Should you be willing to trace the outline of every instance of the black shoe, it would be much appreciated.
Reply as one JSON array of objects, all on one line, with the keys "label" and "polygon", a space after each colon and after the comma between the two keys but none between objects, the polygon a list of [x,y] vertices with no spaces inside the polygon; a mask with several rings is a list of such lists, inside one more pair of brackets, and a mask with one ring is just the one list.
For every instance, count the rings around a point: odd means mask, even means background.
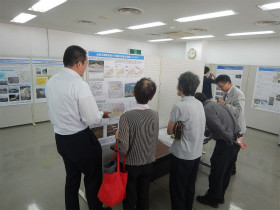
[{"label": "black shoe", "polygon": [[218,202],[210,200],[205,196],[197,196],[196,199],[199,203],[210,206],[214,208],[218,208]]},{"label": "black shoe", "polygon": [[223,204],[225,203],[225,200],[223,199],[221,200],[219,200],[218,203]]},{"label": "black shoe", "polygon": [[235,175],[236,174],[236,170],[232,171],[232,174],[230,175]]}]

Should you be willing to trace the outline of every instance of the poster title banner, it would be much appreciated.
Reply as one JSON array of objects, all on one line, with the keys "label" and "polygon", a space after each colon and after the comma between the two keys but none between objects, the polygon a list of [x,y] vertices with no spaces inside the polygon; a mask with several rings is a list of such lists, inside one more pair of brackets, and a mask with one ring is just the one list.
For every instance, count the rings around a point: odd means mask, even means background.
[{"label": "poster title banner", "polygon": [[217,69],[228,70],[243,70],[243,66],[217,66]]},{"label": "poster title banner", "polygon": [[121,54],[110,53],[98,52],[93,52],[89,51],[88,54],[89,56],[94,57],[102,57],[111,58],[126,59],[143,60],[144,60],[144,56],[135,55]]},{"label": "poster title banner", "polygon": [[259,67],[259,71],[269,71],[276,72],[280,72],[280,68],[271,68],[263,67]]}]

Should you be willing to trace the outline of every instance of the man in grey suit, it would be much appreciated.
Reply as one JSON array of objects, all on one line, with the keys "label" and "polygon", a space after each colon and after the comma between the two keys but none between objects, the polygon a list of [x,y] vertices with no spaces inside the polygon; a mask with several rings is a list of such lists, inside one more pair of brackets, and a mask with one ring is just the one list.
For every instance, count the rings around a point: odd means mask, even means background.
[{"label": "man in grey suit", "polygon": [[245,148],[248,146],[242,142],[242,138],[239,134],[240,128],[236,119],[233,114],[227,106],[213,101],[208,100],[203,93],[196,93],[195,98],[202,102],[204,107],[206,118],[206,124],[212,136],[216,141],[216,143],[211,159],[211,168],[209,178],[209,188],[204,196],[197,196],[196,200],[200,203],[211,206],[212,207],[217,208],[219,203],[224,204],[224,195],[230,181],[232,169],[234,165],[236,158],[240,148]]},{"label": "man in grey suit", "polygon": [[[242,137],[246,130],[245,113],[244,115],[245,103],[245,97],[242,91],[230,82],[232,81],[228,75],[220,75],[216,78],[215,82],[220,89],[224,92],[223,98],[218,98],[218,102],[223,104],[227,106],[231,111],[233,113],[237,120],[241,130],[239,131]],[[235,163],[233,169],[232,174],[234,175],[236,172],[236,165]]]}]

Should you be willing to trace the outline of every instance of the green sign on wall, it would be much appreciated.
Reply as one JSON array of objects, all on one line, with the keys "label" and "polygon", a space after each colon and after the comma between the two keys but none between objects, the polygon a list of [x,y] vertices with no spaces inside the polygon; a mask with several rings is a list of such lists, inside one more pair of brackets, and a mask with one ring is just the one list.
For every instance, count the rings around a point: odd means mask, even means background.
[{"label": "green sign on wall", "polygon": [[141,50],[133,49],[129,49],[129,53],[132,54],[142,55],[141,54]]}]

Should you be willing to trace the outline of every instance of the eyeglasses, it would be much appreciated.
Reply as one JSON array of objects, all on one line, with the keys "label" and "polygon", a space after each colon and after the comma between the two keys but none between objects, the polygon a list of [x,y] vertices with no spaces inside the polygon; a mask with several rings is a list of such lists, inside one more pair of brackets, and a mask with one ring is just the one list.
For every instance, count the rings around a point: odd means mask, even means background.
[{"label": "eyeglasses", "polygon": [[225,83],[221,83],[217,84],[217,86],[221,89],[227,84]]}]

